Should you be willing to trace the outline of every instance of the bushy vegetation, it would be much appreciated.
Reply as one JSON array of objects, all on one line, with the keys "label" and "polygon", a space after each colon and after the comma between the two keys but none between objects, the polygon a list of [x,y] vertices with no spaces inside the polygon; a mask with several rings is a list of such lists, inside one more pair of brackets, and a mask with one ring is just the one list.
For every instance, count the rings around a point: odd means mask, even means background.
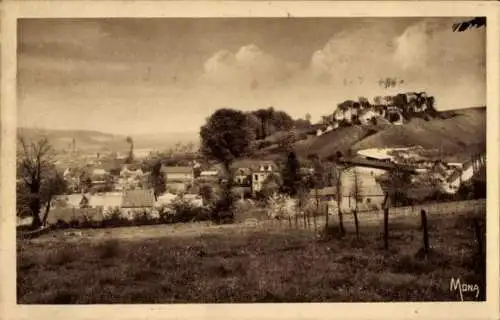
[{"label": "bushy vegetation", "polygon": [[81,219],[72,219],[68,223],[60,220],[52,227],[57,229],[78,228],[107,228],[131,226],[141,226],[159,224],[184,223],[189,222],[210,220],[212,212],[215,208],[207,206],[198,206],[186,200],[176,199],[169,205],[158,208],[154,210],[141,210],[134,212],[128,217],[120,208],[113,208],[105,211],[104,216],[101,220],[97,220],[84,217]]}]

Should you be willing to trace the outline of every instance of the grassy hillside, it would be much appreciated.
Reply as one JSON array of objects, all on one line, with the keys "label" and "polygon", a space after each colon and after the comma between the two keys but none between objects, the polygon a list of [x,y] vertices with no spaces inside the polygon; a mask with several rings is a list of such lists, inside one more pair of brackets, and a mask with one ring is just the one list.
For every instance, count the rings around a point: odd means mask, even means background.
[{"label": "grassy hillside", "polygon": [[311,154],[316,154],[322,158],[326,158],[331,155],[335,155],[336,151],[346,152],[353,144],[369,135],[374,133],[374,129],[372,128],[355,125],[355,126],[340,128],[318,137],[311,137],[296,144],[296,151],[299,156],[304,157]]},{"label": "grassy hillside", "polygon": [[[384,251],[380,227],[367,225],[361,222],[360,239],[351,228],[345,238],[335,238],[336,225],[332,227],[331,237],[316,238],[314,232],[287,227],[262,229],[238,225],[210,227],[187,225],[176,231],[171,227],[116,228],[112,230],[83,230],[84,236],[74,237],[63,236],[63,232],[54,232],[29,241],[17,240],[17,303],[22,304],[161,303],[335,302],[428,301],[460,301],[459,292],[450,292],[450,278],[459,276],[464,282],[478,284],[484,293],[484,258],[478,258],[472,219],[477,218],[484,227],[484,211],[429,217],[429,229],[432,252],[426,259],[419,253],[422,245],[419,217],[390,220],[390,250]],[[477,297],[472,292],[464,292],[465,301],[483,300],[482,294]]]},{"label": "grassy hillside", "polygon": [[393,126],[383,119],[377,119],[377,125],[367,125],[363,126],[359,125],[352,125],[354,126],[340,128],[324,134],[320,136],[308,136],[308,139],[297,141],[295,144],[295,150],[300,157],[306,157],[312,154],[316,154],[322,158],[327,158],[333,155],[338,151],[342,152],[344,154],[356,143],[364,139],[369,136]]},{"label": "grassy hillside", "polygon": [[[345,154],[350,148],[354,151],[372,148],[405,147],[419,145],[427,149],[436,150],[436,157],[442,157],[461,161],[460,154],[470,155],[471,153],[484,151],[486,143],[486,107],[447,111],[440,113],[441,117],[427,121],[423,119],[416,118],[401,126],[391,125],[379,120],[378,125],[364,126],[357,125],[341,128],[319,136],[310,135],[304,140],[297,141],[294,146],[297,153],[300,157],[304,158],[312,154],[316,154],[325,159],[339,151]],[[269,147],[270,154],[274,148]]]},{"label": "grassy hillside", "polygon": [[426,121],[421,119],[414,119],[410,122],[401,126],[392,126],[367,137],[359,141],[352,146],[353,150],[359,150],[371,148],[394,147],[404,147],[418,145],[430,149],[438,149],[444,155],[451,155],[461,153],[467,153],[478,152],[485,149],[486,141],[486,109],[484,108],[473,108],[455,111],[454,116],[444,119],[434,119],[430,121]]}]

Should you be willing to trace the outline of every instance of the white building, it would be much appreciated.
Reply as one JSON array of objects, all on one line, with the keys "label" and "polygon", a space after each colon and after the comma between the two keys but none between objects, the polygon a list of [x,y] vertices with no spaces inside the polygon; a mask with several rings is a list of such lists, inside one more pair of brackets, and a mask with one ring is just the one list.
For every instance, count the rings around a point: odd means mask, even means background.
[{"label": "white building", "polygon": [[341,176],[341,188],[340,192],[341,200],[341,209],[345,212],[349,212],[353,210],[357,207],[360,210],[372,210],[376,208],[380,209],[385,199],[385,193],[381,186],[375,179],[388,171],[382,169],[360,166],[354,166],[342,171]]}]

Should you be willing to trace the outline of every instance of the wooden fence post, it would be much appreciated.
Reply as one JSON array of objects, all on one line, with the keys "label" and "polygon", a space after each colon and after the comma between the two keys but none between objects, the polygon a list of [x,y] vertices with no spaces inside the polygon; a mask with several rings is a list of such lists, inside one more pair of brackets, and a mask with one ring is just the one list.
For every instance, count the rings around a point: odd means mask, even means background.
[{"label": "wooden fence post", "polygon": [[480,270],[480,284],[478,300],[482,301],[486,300],[486,259],[485,255],[483,239],[480,225],[476,217],[473,221],[475,233],[478,244],[478,249],[479,259],[478,266]]},{"label": "wooden fence post", "polygon": [[357,213],[357,209],[356,209],[353,211],[355,223],[356,235],[358,239],[359,237],[359,222]]},{"label": "wooden fence post", "polygon": [[328,205],[326,206],[325,215],[325,227],[328,228],[329,222],[329,218]]},{"label": "wooden fence post", "polygon": [[483,240],[481,232],[481,228],[477,219],[475,218],[474,217],[473,221],[476,239],[478,244],[478,253],[481,258],[482,259],[483,259],[484,253],[484,247]]},{"label": "wooden fence post", "polygon": [[423,232],[423,236],[424,252],[427,254],[429,251],[429,237],[428,233],[427,216],[425,210],[422,209],[421,212],[421,220]]},{"label": "wooden fence post", "polygon": [[385,209],[384,207],[384,248],[387,250],[389,247],[388,239],[389,235],[388,225],[389,209],[387,206]]},{"label": "wooden fence post", "polygon": [[317,229],[317,223],[316,216],[319,211],[318,209],[314,214],[313,217],[314,230],[316,233]]}]

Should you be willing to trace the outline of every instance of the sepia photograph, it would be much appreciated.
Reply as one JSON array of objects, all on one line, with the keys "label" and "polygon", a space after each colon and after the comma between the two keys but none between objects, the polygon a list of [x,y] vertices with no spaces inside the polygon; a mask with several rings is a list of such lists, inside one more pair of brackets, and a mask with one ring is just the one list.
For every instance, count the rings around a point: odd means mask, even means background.
[{"label": "sepia photograph", "polygon": [[16,304],[23,305],[291,303],[386,302],[485,302],[489,284],[486,280],[487,252],[487,129],[487,32],[490,21],[484,16],[421,16],[265,17],[23,17],[16,20],[16,67],[15,206],[15,274]]}]

